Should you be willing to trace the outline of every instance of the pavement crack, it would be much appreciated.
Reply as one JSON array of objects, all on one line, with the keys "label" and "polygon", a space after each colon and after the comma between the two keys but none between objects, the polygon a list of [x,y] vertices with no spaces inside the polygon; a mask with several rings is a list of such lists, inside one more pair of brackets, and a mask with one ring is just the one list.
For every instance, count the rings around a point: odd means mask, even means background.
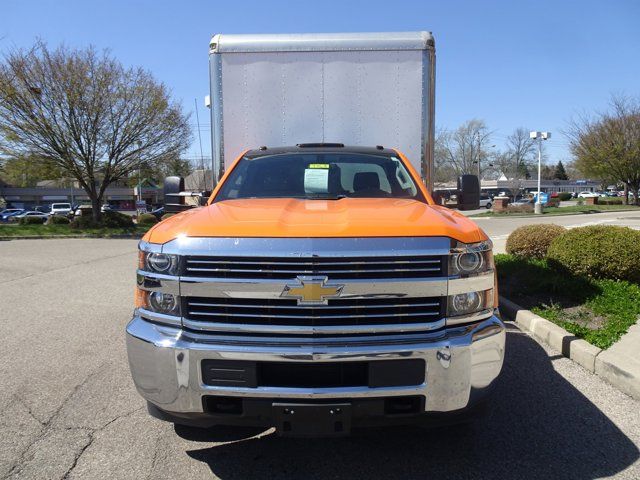
[{"label": "pavement crack", "polygon": [[41,420],[34,412],[27,402],[17,394],[14,394],[13,397],[15,403],[19,404],[25,409],[29,416],[35,420],[36,422],[42,426],[45,426],[46,422],[46,421]]},{"label": "pavement crack", "polygon": [[[28,412],[40,425],[40,429],[34,437],[25,447],[21,452],[17,460],[11,467],[8,473],[7,478],[20,472],[29,452],[36,443],[44,438],[52,429],[52,424],[67,404],[80,389],[99,373],[108,364],[104,363],[89,374],[78,384],[74,387],[70,393],[66,396],[58,407],[46,421],[42,421],[37,418],[25,401],[16,395],[15,397],[25,408]],[[89,432],[91,438],[94,432]]]},{"label": "pavement crack", "polygon": [[149,473],[147,477],[148,480],[152,478],[153,478],[155,469],[157,462],[160,446],[160,445],[162,438],[162,434],[163,433],[159,432],[156,438],[156,441],[154,447],[152,460],[150,470],[149,468]]},{"label": "pavement crack", "polygon": [[79,460],[87,449],[91,446],[95,439],[95,432],[89,432],[89,441],[77,452],[71,465],[67,471],[66,471],[62,477],[63,480],[66,480],[74,469],[75,469],[77,465]]},{"label": "pavement crack", "polygon": [[139,407],[128,412],[118,415],[100,427],[94,429],[90,429],[79,427],[72,427],[67,429],[75,428],[88,430],[89,440],[78,452],[75,456],[71,465],[62,478],[63,480],[69,478],[69,476],[76,467],[80,459],[88,448],[92,445],[96,438],[96,434],[100,432],[118,420],[125,418],[139,411],[143,410],[143,407]]}]

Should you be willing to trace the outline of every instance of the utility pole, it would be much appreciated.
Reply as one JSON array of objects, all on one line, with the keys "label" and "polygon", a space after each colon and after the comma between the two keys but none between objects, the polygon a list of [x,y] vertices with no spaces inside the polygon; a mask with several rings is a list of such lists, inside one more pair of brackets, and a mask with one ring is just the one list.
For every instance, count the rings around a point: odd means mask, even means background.
[{"label": "utility pole", "polygon": [[538,171],[537,194],[537,199],[535,205],[535,214],[541,214],[544,212],[542,210],[543,206],[541,200],[541,165],[542,145],[542,141],[550,138],[552,133],[548,132],[530,131],[530,138],[538,140]]},{"label": "utility pole", "polygon": [[480,132],[476,132],[477,140],[478,140],[477,159],[477,171],[478,181],[482,180],[481,179],[481,175],[480,154],[481,149]]}]

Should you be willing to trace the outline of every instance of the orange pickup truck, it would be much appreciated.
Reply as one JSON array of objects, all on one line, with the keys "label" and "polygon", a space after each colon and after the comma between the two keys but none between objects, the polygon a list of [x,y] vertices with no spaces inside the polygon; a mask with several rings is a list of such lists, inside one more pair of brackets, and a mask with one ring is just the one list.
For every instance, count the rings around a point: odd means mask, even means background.
[{"label": "orange pickup truck", "polygon": [[[371,426],[460,421],[477,412],[485,403],[504,362],[505,328],[498,318],[492,245],[485,233],[467,217],[433,203],[429,188],[432,155],[434,46],[430,33],[214,36],[211,47],[214,189],[203,205],[190,209],[181,193],[175,208],[182,211],[153,227],[140,242],[135,312],[127,328],[128,357],[134,382],[154,417],[189,426],[244,425],[275,427],[280,435],[328,436],[349,434],[353,429]],[[421,162],[419,172],[401,151],[369,143],[372,134],[386,141],[404,141]],[[478,201],[478,179],[462,178],[462,195]],[[412,122],[400,109],[413,97],[419,105]],[[166,199],[176,194],[176,179],[166,181]],[[238,152],[244,141],[263,147]],[[286,145],[293,137],[320,141]],[[308,100],[298,106],[301,84]],[[326,133],[344,143],[324,143]],[[236,160],[227,166],[224,162],[234,152]],[[277,92],[276,98],[262,96],[268,91]]]}]

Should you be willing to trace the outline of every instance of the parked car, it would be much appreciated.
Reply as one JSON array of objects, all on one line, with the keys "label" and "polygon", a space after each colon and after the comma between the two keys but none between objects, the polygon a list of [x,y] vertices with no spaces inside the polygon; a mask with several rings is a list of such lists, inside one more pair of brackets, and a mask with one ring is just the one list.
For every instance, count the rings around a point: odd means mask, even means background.
[{"label": "parked car", "polygon": [[509,204],[509,206],[515,206],[528,205],[532,205],[534,202],[535,201],[531,198],[522,198]]},{"label": "parked car", "polygon": [[50,206],[44,205],[46,206],[37,206],[33,207],[33,211],[38,211],[42,213],[49,214],[51,211],[51,206]]},{"label": "parked car", "polygon": [[93,214],[93,210],[91,205],[79,205],[74,209],[73,216],[77,217],[78,216],[87,215],[91,215]]},{"label": "parked car", "polygon": [[103,204],[101,207],[101,212],[113,211],[113,208],[108,204]]},{"label": "parked car", "polygon": [[8,218],[14,215],[21,213],[25,211],[24,209],[11,208],[7,208],[0,212],[0,221],[4,222],[8,221]]},{"label": "parked car", "polygon": [[53,215],[67,215],[71,213],[71,204],[69,203],[54,203],[51,205],[51,209],[50,213]]},{"label": "parked car", "polygon": [[49,214],[48,214],[33,210],[29,211],[24,211],[20,213],[10,216],[9,219],[10,222],[18,222],[22,218],[29,217],[33,217],[40,218],[43,224],[49,217]]},{"label": "parked car", "polygon": [[584,191],[577,194],[578,198],[596,198],[600,196],[599,194],[592,192],[586,191]]},{"label": "parked car", "polygon": [[481,195],[480,200],[480,207],[483,207],[487,209],[491,209],[492,207],[492,200],[490,196],[486,195]]},{"label": "parked car", "polygon": [[158,220],[159,221],[161,220],[163,215],[164,215],[165,211],[164,206],[157,208],[149,212],[150,213],[155,216]]}]

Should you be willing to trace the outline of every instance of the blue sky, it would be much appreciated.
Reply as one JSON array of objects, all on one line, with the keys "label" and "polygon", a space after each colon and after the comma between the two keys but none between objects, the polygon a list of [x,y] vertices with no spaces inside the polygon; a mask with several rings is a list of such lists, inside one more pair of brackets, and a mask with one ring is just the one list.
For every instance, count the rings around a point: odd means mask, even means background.
[{"label": "blue sky", "polygon": [[[175,97],[183,102],[186,111],[194,112],[194,99],[198,100],[204,156],[210,156],[208,111],[203,107],[203,98],[208,92],[208,42],[212,33],[256,33],[429,30],[435,34],[437,53],[437,89],[436,122],[438,127],[454,128],[470,118],[482,118],[495,133],[493,139],[499,148],[508,134],[518,126],[551,131],[555,134],[548,144],[549,162],[571,158],[561,131],[572,116],[581,112],[605,109],[611,92],[640,96],[640,0],[579,1],[453,1],[408,0],[374,1],[325,0],[289,2],[277,0],[209,1],[129,1],[3,0],[0,12],[0,50],[30,46],[38,36],[53,46],[62,42],[72,46],[92,45],[108,49],[125,64],[143,66],[171,88]],[[194,157],[199,155],[197,134],[188,155]]]}]

